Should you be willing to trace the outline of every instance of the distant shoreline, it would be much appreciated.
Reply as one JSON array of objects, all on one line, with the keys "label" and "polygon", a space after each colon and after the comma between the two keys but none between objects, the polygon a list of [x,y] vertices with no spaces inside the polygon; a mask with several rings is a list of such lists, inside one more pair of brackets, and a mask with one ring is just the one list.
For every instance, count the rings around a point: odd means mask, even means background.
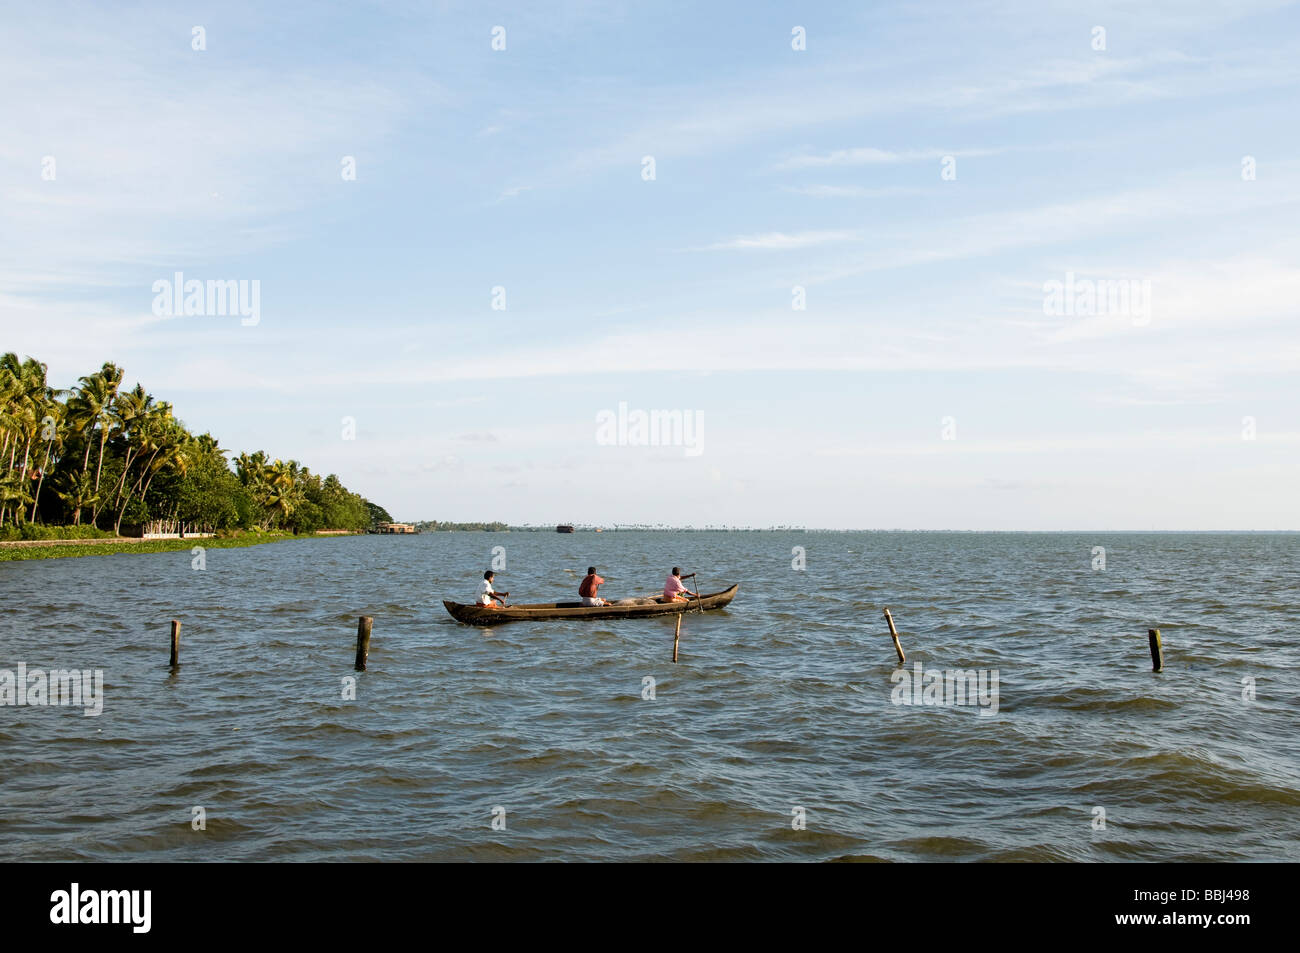
[{"label": "distant shoreline", "polygon": [[[786,526],[774,527],[704,527],[576,526],[575,533],[590,533],[600,532],[687,533],[723,532],[734,533],[863,533],[890,534],[980,534],[1019,535],[1107,534],[1112,535],[1177,535],[1202,534],[1237,535],[1300,535],[1300,529],[1180,529],[1176,530],[1136,529],[1068,529],[1046,530],[967,529],[837,528]],[[557,534],[554,527],[516,526],[494,529],[445,526],[434,529],[421,529],[419,533],[450,532],[474,532],[497,533],[521,532]]]}]

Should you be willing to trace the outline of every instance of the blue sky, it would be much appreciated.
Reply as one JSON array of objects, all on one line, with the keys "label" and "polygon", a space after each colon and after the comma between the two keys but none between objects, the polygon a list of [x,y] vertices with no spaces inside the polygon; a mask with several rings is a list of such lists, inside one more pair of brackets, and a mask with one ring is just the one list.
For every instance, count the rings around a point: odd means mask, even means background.
[{"label": "blue sky", "polygon": [[[1299,529],[1300,141],[1300,14],[1293,3],[829,4],[360,3],[333,11],[283,4],[9,6],[0,40],[0,346],[44,359],[59,387],[111,360],[229,448],[297,458],[409,518],[938,529]],[[229,315],[155,316],[152,285],[180,270],[187,278],[260,281],[260,323]],[[595,417],[620,405],[699,414],[703,450],[598,444]],[[1044,285],[1067,277],[1148,282],[1148,313],[1046,315]],[[356,157],[355,182],[340,175],[343,156]],[[356,419],[356,440],[342,440],[342,417]],[[506,49],[491,49],[493,27],[505,27]],[[806,50],[792,50],[793,27],[805,28]],[[506,310],[492,310],[493,287],[505,288]]]}]

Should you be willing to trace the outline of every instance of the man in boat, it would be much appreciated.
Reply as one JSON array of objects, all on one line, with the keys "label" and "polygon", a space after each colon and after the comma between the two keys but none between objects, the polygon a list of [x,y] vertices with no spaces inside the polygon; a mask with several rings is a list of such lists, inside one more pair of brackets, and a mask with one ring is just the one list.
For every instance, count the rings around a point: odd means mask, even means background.
[{"label": "man in boat", "polygon": [[[683,584],[680,567],[673,567],[671,573],[665,582],[662,602],[684,602],[689,601],[688,597],[698,597],[698,594],[687,589]],[[691,578],[696,575],[692,573],[685,578]]]},{"label": "man in boat", "polygon": [[588,567],[587,574],[580,585],[579,592],[584,607],[591,606],[607,606],[610,602],[598,596],[598,587],[607,580],[596,574],[596,567]]},{"label": "man in boat", "polygon": [[505,604],[504,597],[508,596],[508,592],[496,592],[493,587],[494,572],[489,570],[484,573],[477,602],[480,606],[493,609],[498,608],[493,599],[500,603],[503,608]]}]

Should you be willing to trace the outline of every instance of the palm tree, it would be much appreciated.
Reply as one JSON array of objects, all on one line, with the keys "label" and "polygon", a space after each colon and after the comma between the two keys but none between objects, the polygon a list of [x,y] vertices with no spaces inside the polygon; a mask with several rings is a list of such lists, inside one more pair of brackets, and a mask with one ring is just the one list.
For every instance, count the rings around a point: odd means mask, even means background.
[{"label": "palm tree", "polygon": [[15,473],[10,473],[0,478],[0,513],[13,506],[15,526],[17,525],[27,503],[31,502],[32,498],[27,489],[27,481]]},{"label": "palm tree", "polygon": [[267,455],[261,450],[252,454],[246,453],[239,454],[235,461],[237,475],[240,481],[248,490],[254,502],[263,510],[264,518],[258,525],[266,529],[273,517],[271,511],[271,489]]},{"label": "palm tree", "polygon": [[152,408],[138,424],[136,430],[136,437],[139,443],[139,450],[136,456],[138,460],[149,454],[148,459],[144,461],[140,474],[133,486],[135,493],[142,490],[151,467],[157,457],[164,449],[169,428],[173,421],[172,408],[169,403],[163,402]]},{"label": "palm tree", "polygon": [[[68,401],[69,423],[75,432],[81,433],[99,431],[99,448],[94,491],[98,492],[103,460],[103,453],[113,421],[113,406],[122,378],[122,370],[110,362],[106,362],[99,372],[79,378],[79,387]],[[83,461],[83,471],[88,471],[89,456],[92,441],[87,438]]]},{"label": "palm tree", "polygon": [[73,511],[74,525],[79,525],[81,509],[94,504],[97,500],[97,496],[94,491],[89,473],[83,470],[79,472],[75,471],[68,471],[63,475],[63,479],[57,492],[60,499]]},{"label": "palm tree", "polygon": [[[0,358],[0,415],[6,434],[5,446],[9,449],[8,474],[13,475],[16,468],[18,480],[27,481],[30,466],[31,446],[37,438],[49,404],[53,401],[54,392],[46,383],[46,365],[31,358],[19,363],[15,354],[9,353]],[[0,525],[9,507],[8,502],[0,504]],[[17,453],[20,444],[23,448],[20,464]],[[15,510],[15,520],[21,515]]]},{"label": "palm tree", "polygon": [[38,481],[33,496],[30,521],[35,522],[38,502],[45,478],[49,470],[52,453],[56,445],[61,449],[63,440],[58,423],[64,411],[63,406],[52,396],[44,408],[46,412],[42,419],[42,428],[46,446],[44,460],[40,468]]},{"label": "palm tree", "polygon": [[[113,505],[117,512],[115,523],[115,532],[119,529],[125,506],[122,502],[122,495],[133,459],[140,449],[139,431],[145,427],[152,409],[153,398],[138,384],[130,391],[119,393],[113,403],[111,412],[117,432],[126,438],[126,448],[121,476],[115,489]],[[92,521],[98,518],[97,509],[92,516]]]},{"label": "palm tree", "polygon": [[264,505],[270,510],[278,510],[282,525],[295,508],[297,502],[295,490],[299,464],[295,461],[285,462],[278,459],[267,469],[267,496]]},{"label": "palm tree", "polygon": [[10,460],[9,468],[13,467],[11,447],[15,444],[18,424],[17,416],[21,391],[19,380],[21,365],[16,354],[10,352],[0,355],[0,430],[3,434],[3,441],[0,445],[0,460],[7,454]]},{"label": "palm tree", "polygon": [[[95,493],[99,492],[104,450],[114,419],[113,409],[124,371],[111,362],[105,362],[97,376],[102,380],[108,397],[104,402],[100,422],[100,438],[95,481]],[[96,518],[99,512],[95,510]]]},{"label": "palm tree", "polygon": [[190,436],[183,426],[170,414],[170,405],[165,405],[167,409],[166,416],[160,419],[154,439],[157,447],[145,469],[146,478],[140,493],[142,499],[147,495],[149,488],[157,474],[166,467],[173,466],[183,475],[188,467],[189,458],[187,447]]},{"label": "palm tree", "polygon": [[[8,477],[12,471],[13,453],[12,448],[16,448],[21,423],[20,416],[20,396],[21,390],[18,379],[10,367],[10,358],[16,365],[17,359],[15,354],[5,354],[0,359],[0,431],[3,435],[3,442],[0,446],[0,459],[7,455],[10,461],[0,476]],[[9,504],[7,499],[0,501],[0,525],[2,527]]]},{"label": "palm tree", "polygon": [[210,433],[205,433],[193,439],[198,452],[205,455],[218,456],[224,456],[228,451],[220,447],[217,439],[212,437]]},{"label": "palm tree", "polygon": [[265,472],[267,461],[266,452],[258,451],[252,454],[242,453],[236,458],[236,471],[241,483],[250,488],[254,488],[265,482]]},{"label": "palm tree", "polygon": [[[91,435],[99,424],[108,414],[112,398],[108,382],[100,373],[80,377],[77,388],[67,403],[69,429],[83,437],[84,449],[82,472],[88,473],[89,457],[92,444]],[[79,508],[75,509],[74,525],[80,523]]]}]

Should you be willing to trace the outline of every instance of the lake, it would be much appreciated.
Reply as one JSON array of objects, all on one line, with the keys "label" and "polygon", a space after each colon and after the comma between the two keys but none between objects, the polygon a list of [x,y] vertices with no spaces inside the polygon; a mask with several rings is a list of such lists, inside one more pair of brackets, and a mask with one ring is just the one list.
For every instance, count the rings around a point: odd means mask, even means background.
[{"label": "lake", "polygon": [[[1300,537],[1293,534],[847,533],[769,532],[442,533],[309,539],[206,553],[201,571],[187,552],[0,563],[0,669],[103,669],[103,712],[94,718],[71,706],[0,707],[0,846],[7,858],[30,860],[883,860],[1166,861],[1295,860],[1300,835],[1300,744],[1297,740]],[[674,619],[518,623],[482,630],[454,623],[440,600],[470,602],[499,545],[498,585],[515,603],[574,599],[587,564],[598,565],[607,599],[656,592],[672,564],[697,572],[704,593],[741,583],[728,610],[684,616],[679,664],[671,663]],[[368,671],[352,672],[358,615],[375,617]],[[169,619],[182,620],[181,668],[168,670]],[[1153,674],[1146,630],[1162,631],[1166,669]],[[908,661],[901,672],[881,609],[891,608]],[[955,696],[953,672],[980,674],[985,692]]]}]

